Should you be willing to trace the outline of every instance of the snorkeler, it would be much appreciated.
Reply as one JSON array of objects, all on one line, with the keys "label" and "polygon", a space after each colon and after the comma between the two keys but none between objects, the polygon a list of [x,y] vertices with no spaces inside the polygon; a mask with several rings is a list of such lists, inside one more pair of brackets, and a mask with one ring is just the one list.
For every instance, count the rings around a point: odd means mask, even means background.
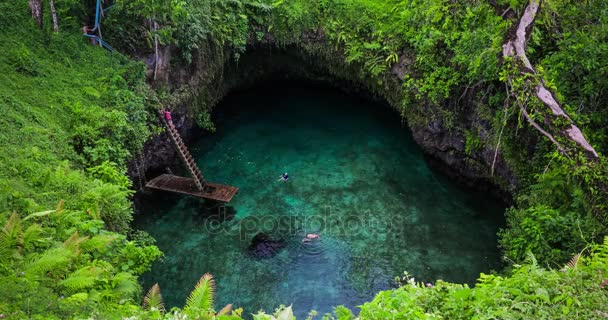
[{"label": "snorkeler", "polygon": [[288,181],[289,177],[288,173],[284,173],[278,180],[279,181]]},{"label": "snorkeler", "polygon": [[304,242],[309,242],[315,240],[320,239],[320,235],[319,234],[309,233],[310,234],[306,234],[305,238],[301,241]]}]

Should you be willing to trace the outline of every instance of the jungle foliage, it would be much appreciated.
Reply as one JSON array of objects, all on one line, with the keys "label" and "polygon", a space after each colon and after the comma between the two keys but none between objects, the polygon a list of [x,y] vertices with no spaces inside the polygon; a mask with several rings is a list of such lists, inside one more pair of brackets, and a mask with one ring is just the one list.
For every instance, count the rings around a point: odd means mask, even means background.
[{"label": "jungle foliage", "polygon": [[129,180],[124,176],[127,160],[139,151],[150,135],[149,111],[145,101],[149,90],[144,82],[144,66],[117,54],[108,54],[90,46],[84,46],[80,36],[72,34],[55,35],[33,29],[29,24],[27,6],[0,4],[2,14],[19,23],[7,27],[0,35],[0,45],[7,50],[0,58],[0,96],[3,114],[0,123],[4,129],[0,134],[0,142],[3,146],[0,156],[0,212],[16,211],[23,214],[46,210],[63,198],[68,209],[87,209],[103,218],[110,229],[120,231],[128,230],[132,212],[128,197],[131,193]]},{"label": "jungle foliage", "polygon": [[[26,1],[0,2],[0,44],[4,53],[0,56],[0,108],[2,112],[0,138],[0,227],[0,282],[3,289],[0,298],[0,315],[12,318],[62,319],[103,315],[110,317],[130,314],[140,308],[138,296],[141,290],[137,278],[162,254],[145,235],[129,237],[132,217],[131,183],[125,174],[127,161],[138,152],[150,135],[149,112],[146,101],[149,91],[144,81],[144,66],[116,53],[110,54],[86,44],[78,33],[64,32],[55,35],[47,28],[40,30],[33,25]],[[78,2],[56,1],[64,30],[70,30],[69,24],[76,25],[67,6]]]},{"label": "jungle foliage", "polygon": [[[400,288],[379,293],[374,300],[361,307],[360,317],[368,319],[404,318],[443,319],[599,318],[607,316],[608,243],[606,236],[607,170],[603,155],[599,162],[565,157],[527,126],[504,92],[506,79],[516,80],[500,58],[506,34],[527,3],[522,0],[475,1],[414,0],[117,0],[104,21],[104,38],[122,52],[140,57],[154,53],[154,40],[177,49],[182,63],[196,62],[197,52],[207,45],[229,50],[236,61],[245,52],[248,43],[269,39],[279,46],[305,47],[311,36],[323,41],[328,55],[338,56],[343,63],[363,70],[356,77],[383,87],[395,65],[407,69],[399,91],[402,113],[414,125],[429,120],[411,111],[416,104],[440,111],[444,119],[457,119],[459,110],[449,109],[446,102],[478,87],[489,88],[477,94],[485,113],[479,116],[492,123],[494,134],[482,138],[475,129],[450,126],[450,130],[463,130],[469,155],[482,146],[497,145],[498,132],[506,131],[499,149],[522,181],[515,205],[507,211],[508,228],[501,231],[501,246],[510,265],[504,275],[481,275],[475,288],[438,281],[433,287],[417,283],[407,273]],[[79,34],[82,25],[90,24],[93,1],[56,0],[61,33],[51,33],[49,22],[41,31],[33,25],[25,0],[0,3],[0,75],[1,132],[0,137],[0,264],[0,314],[16,318],[165,318],[238,319],[244,311],[227,307],[214,312],[212,277],[203,275],[183,309],[164,310],[160,288],[153,286],[145,297],[136,279],[161,255],[150,237],[130,230],[132,184],[125,175],[126,165],[155,130],[150,116],[155,112],[156,95],[145,83],[145,64],[87,45]],[[546,0],[527,49],[536,69],[598,151],[605,153],[608,119],[606,112],[608,49],[606,42],[608,4],[604,1]],[[292,319],[290,307],[281,307],[272,315],[257,313],[256,319]],[[339,306],[327,319],[353,319],[353,312]],[[538,120],[543,113],[530,112]]]}]

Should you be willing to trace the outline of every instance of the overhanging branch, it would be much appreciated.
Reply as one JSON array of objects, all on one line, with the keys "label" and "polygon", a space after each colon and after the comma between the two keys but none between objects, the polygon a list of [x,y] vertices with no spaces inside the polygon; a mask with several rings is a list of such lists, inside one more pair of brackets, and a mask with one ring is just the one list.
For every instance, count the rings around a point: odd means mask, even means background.
[{"label": "overhanging branch", "polygon": [[[576,147],[575,152],[579,150],[583,151],[588,158],[594,160],[600,159],[598,154],[586,139],[580,129],[576,126],[574,122],[565,112],[555,98],[554,94],[544,86],[544,82],[542,79],[534,85],[534,93],[541,103],[552,112],[545,114],[545,121],[558,132],[551,134],[538,126],[530,122],[541,133],[549,138],[562,152],[568,152],[553,137],[558,135],[573,142]],[[511,33],[503,47],[503,57],[508,58],[513,58],[522,64],[522,74],[537,74],[526,55],[525,49],[535,20],[541,5],[542,0],[531,0],[528,4],[517,25],[515,32]],[[558,120],[562,125],[556,125]]]}]

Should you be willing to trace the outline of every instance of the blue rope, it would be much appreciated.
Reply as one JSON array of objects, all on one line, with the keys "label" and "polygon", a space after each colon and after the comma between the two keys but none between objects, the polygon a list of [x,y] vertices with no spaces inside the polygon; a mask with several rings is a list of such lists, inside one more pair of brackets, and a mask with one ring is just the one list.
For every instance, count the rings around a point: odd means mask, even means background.
[{"label": "blue rope", "polygon": [[98,29],[99,25],[100,16],[101,0],[97,0],[96,8],[96,12],[95,21],[94,27],[92,31],[94,32]]},{"label": "blue rope", "polygon": [[[100,18],[102,9],[101,4],[101,0],[97,0],[96,7],[96,12],[94,28],[90,31],[95,33],[98,29],[100,24]],[[99,43],[102,47],[112,52],[113,48],[99,37],[97,35],[93,34],[89,34],[85,33],[84,36],[93,39]],[[104,11],[104,12],[112,7],[113,6],[111,6],[102,11]]]},{"label": "blue rope", "polygon": [[82,34],[86,37],[93,39],[99,43],[102,47],[112,52],[114,49],[108,44],[96,35],[86,34]]}]

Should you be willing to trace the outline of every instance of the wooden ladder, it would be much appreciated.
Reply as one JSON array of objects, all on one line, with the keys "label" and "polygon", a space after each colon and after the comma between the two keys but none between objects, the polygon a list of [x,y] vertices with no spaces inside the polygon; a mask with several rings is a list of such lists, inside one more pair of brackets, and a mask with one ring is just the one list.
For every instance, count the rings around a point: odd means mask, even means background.
[{"label": "wooden ladder", "polygon": [[195,183],[198,190],[203,191],[205,187],[206,183],[202,174],[200,170],[196,164],[193,158],[171,120],[166,120],[164,116],[161,111],[161,120],[165,125],[168,131],[170,137],[180,156],[180,157],[188,169]]}]

